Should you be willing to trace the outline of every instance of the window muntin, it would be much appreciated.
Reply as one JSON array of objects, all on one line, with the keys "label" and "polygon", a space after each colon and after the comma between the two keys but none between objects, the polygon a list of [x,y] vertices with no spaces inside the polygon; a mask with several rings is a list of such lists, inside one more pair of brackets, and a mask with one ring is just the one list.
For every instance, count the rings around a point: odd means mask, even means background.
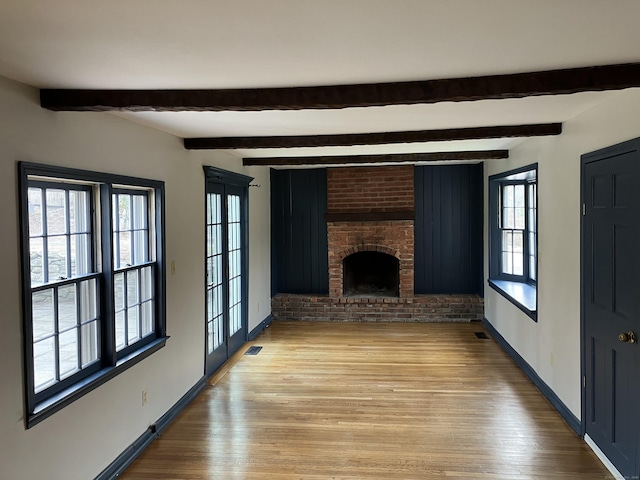
[{"label": "window muntin", "polygon": [[[162,261],[164,184],[158,181],[27,163],[19,163],[20,176],[24,330],[26,424],[29,428],[164,346],[166,338],[164,331],[165,306],[164,297],[165,274]],[[138,320],[128,322],[125,331],[126,348],[118,349],[116,345],[115,283],[118,275],[123,277],[126,289],[123,295],[129,317]],[[114,224],[113,195],[123,195],[131,206],[123,213],[115,212],[120,223]],[[119,245],[112,242],[114,232],[118,234]],[[130,240],[126,246],[122,238]],[[130,261],[123,264],[129,254]]]}]

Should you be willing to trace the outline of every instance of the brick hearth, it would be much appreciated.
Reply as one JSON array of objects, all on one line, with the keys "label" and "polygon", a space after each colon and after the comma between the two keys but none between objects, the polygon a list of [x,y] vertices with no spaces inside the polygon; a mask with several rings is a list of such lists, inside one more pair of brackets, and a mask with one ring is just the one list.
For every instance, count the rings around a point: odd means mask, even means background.
[{"label": "brick hearth", "polygon": [[312,295],[278,294],[272,300],[272,315],[275,320],[353,321],[362,322],[448,322],[482,320],[484,308],[483,299],[476,295],[417,295],[412,298],[373,297],[369,298],[352,297],[332,298],[328,296]]}]

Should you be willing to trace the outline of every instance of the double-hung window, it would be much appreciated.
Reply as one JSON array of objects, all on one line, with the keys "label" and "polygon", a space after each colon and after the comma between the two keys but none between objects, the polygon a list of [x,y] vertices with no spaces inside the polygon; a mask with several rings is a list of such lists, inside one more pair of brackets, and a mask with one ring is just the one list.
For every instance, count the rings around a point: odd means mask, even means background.
[{"label": "double-hung window", "polygon": [[162,220],[164,186],[162,182],[107,174],[40,165],[20,163],[20,171],[23,284],[25,383],[27,408],[26,423],[30,427],[154,352],[165,343],[165,317]]},{"label": "double-hung window", "polygon": [[492,176],[489,180],[490,230],[490,261],[489,284],[530,316],[536,320],[537,290],[537,165],[534,165]]}]

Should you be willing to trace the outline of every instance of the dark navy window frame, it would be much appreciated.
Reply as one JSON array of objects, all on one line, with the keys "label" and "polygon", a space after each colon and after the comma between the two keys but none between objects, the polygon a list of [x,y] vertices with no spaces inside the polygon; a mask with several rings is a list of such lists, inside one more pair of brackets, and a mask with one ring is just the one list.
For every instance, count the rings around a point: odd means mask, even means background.
[{"label": "dark navy window frame", "polygon": [[[164,182],[134,177],[24,162],[18,162],[18,171],[21,247],[23,321],[23,340],[25,407],[25,427],[30,428],[139,362],[164,346],[166,342],[166,287],[164,209]],[[91,260],[94,268],[91,274],[55,282],[56,289],[63,284],[96,277],[99,302],[97,306],[100,320],[99,340],[100,344],[100,358],[96,363],[35,394],[31,292],[45,287],[31,285],[29,232],[28,187],[43,183],[50,187],[54,185],[61,189],[72,189],[80,182],[85,185],[92,185],[91,190],[97,189],[97,193],[91,195],[91,212],[93,256]],[[154,203],[149,210],[153,212],[154,235],[152,240],[155,244],[155,260],[148,263],[154,266],[154,333],[133,344],[128,348],[117,352],[115,342],[114,291],[114,278],[112,234],[112,192],[121,188],[144,189],[153,192],[152,198]]]},{"label": "dark navy window frame", "polygon": [[[530,227],[528,217],[529,202],[526,188],[533,180],[536,184],[536,205],[537,201],[538,164],[536,163],[490,176],[488,184],[489,204],[489,272],[488,285],[522,311],[533,320],[537,322],[537,281],[530,278],[529,273],[529,237]],[[525,224],[523,250],[523,275],[514,275],[503,273],[502,268],[502,227],[500,223],[502,207],[501,190],[504,185],[525,185]],[[535,271],[536,280],[538,277],[537,233],[535,255],[536,263]],[[536,226],[538,225],[537,210],[536,211]]]}]

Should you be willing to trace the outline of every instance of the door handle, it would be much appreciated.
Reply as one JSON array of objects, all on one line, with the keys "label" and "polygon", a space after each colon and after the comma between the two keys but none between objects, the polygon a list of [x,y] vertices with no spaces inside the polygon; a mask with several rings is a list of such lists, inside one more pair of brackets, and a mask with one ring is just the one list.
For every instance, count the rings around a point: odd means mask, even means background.
[{"label": "door handle", "polygon": [[625,332],[619,334],[618,338],[620,342],[626,343],[627,342],[633,344],[637,343],[637,339],[636,334],[632,331],[630,331],[625,333]]}]

